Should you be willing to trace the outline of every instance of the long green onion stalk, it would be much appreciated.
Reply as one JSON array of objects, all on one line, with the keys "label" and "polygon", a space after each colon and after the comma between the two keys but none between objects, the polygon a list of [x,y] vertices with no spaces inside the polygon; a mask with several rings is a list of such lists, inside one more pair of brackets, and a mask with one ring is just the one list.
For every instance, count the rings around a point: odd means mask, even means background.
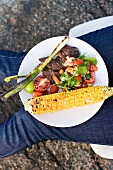
[{"label": "long green onion stalk", "polygon": [[[68,36],[67,38],[66,36],[56,47],[48,58],[43,62],[36,67],[35,66],[34,70],[27,75],[25,76],[21,75],[23,76],[19,75],[21,76],[16,75],[18,76],[14,76],[14,78],[26,77],[26,79],[25,79],[13,86],[7,91],[3,92],[0,96],[0,100],[1,98],[4,102],[5,101],[10,97],[11,97],[22,90],[23,89],[24,89],[26,85],[30,83],[45,67],[53,58],[67,43],[69,40]],[[8,76],[9,81],[11,80],[13,76],[9,77]]]}]

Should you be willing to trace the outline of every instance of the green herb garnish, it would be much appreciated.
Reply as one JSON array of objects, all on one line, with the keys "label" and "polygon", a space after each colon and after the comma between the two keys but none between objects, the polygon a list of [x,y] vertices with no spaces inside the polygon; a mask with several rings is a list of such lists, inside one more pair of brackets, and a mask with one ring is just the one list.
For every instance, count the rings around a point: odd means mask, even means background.
[{"label": "green herb garnish", "polygon": [[60,85],[59,83],[58,86],[59,88],[63,88],[67,90],[65,91],[68,91],[72,89],[75,89],[75,85],[77,85],[81,83],[77,80],[76,80],[75,76],[76,72],[73,76],[71,76],[66,72],[64,72],[60,77],[61,83],[60,81]]},{"label": "green herb garnish", "polygon": [[86,54],[81,54],[83,55],[79,56],[79,59],[82,59],[83,61],[87,61],[92,64],[97,65],[97,59],[93,57],[87,57]]},{"label": "green herb garnish", "polygon": [[77,65],[76,73],[79,74],[87,74],[88,72],[88,63],[86,62],[83,64],[81,64]]}]

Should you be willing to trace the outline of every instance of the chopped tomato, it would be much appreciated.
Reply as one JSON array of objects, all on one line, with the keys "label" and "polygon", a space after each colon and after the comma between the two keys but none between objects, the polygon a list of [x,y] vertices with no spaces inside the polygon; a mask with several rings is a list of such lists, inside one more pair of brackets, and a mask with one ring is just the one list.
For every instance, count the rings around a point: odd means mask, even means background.
[{"label": "chopped tomato", "polygon": [[93,72],[98,70],[97,66],[93,64],[90,64],[89,71]]},{"label": "chopped tomato", "polygon": [[90,72],[90,74],[91,78],[95,79],[95,72]]},{"label": "chopped tomato", "polygon": [[69,57],[69,59],[66,59],[64,63],[65,68],[67,66],[71,66],[80,64],[84,64],[84,61],[78,58],[76,59],[70,59],[74,57]]},{"label": "chopped tomato", "polygon": [[55,84],[53,84],[50,89],[50,93],[53,94],[53,93],[57,93],[59,89],[57,85]]},{"label": "chopped tomato", "polygon": [[73,61],[74,65],[83,64],[84,64],[84,61],[80,59],[77,59]]},{"label": "chopped tomato", "polygon": [[42,76],[38,76],[34,82],[34,85],[35,91],[42,92],[46,91],[50,86],[50,82],[46,77]]},{"label": "chopped tomato", "polygon": [[95,80],[94,78],[90,78],[89,80],[83,80],[88,84],[94,84]]},{"label": "chopped tomato", "polygon": [[75,76],[76,80],[79,80],[77,81],[82,82],[82,77],[80,76]]},{"label": "chopped tomato", "polygon": [[32,94],[33,98],[34,97],[42,96],[43,94],[43,92],[38,91],[34,91]]}]

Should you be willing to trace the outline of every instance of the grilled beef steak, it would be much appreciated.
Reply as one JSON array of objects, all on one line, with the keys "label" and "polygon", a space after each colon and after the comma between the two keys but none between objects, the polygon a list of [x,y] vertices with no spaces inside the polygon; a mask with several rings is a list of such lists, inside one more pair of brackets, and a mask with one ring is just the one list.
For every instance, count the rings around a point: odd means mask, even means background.
[{"label": "grilled beef steak", "polygon": [[72,47],[70,46],[66,45],[62,48],[61,52],[63,55],[73,57],[77,57],[75,58],[79,57],[80,54],[78,48],[76,47]]}]

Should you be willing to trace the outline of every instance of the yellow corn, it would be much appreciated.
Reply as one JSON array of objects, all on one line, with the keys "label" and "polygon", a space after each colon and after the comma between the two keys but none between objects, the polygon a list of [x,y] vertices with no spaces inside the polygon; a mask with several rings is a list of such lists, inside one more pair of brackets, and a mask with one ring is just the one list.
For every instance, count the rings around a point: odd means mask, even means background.
[{"label": "yellow corn", "polygon": [[94,86],[92,87],[83,88],[75,90],[74,90],[67,92],[62,92],[53,94],[45,95],[40,97],[32,98],[27,102],[25,104],[25,110],[26,110],[34,114],[39,114],[44,113],[57,111],[71,108],[76,107],[84,106],[85,105],[92,104],[103,101],[104,100],[108,98],[113,95],[113,88],[104,86]]}]

